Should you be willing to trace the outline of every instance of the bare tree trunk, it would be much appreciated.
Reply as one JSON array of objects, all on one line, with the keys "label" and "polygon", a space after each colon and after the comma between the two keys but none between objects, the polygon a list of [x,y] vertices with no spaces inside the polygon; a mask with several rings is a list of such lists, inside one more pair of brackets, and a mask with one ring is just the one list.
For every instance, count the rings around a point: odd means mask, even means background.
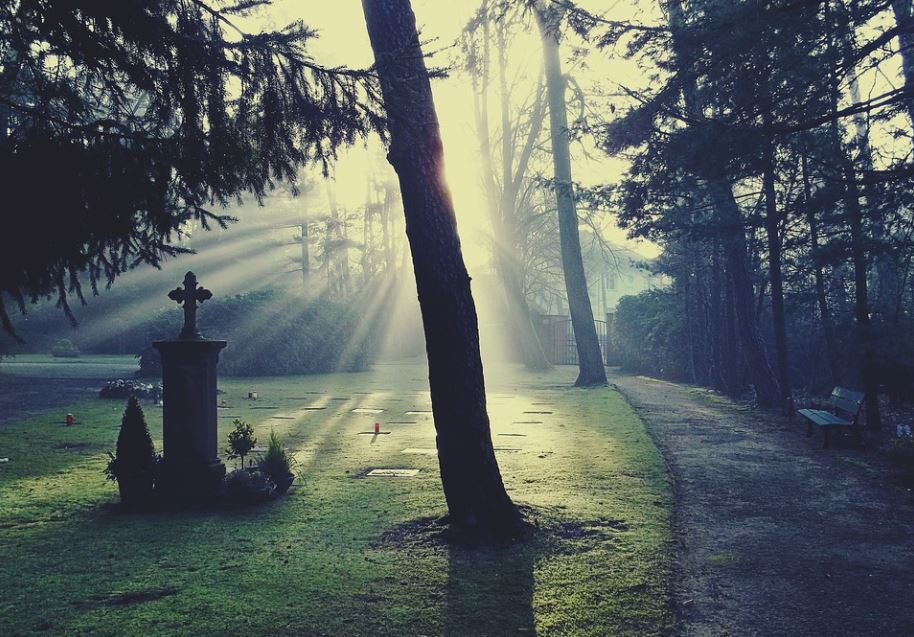
[{"label": "bare tree trunk", "polygon": [[302,270],[302,281],[305,298],[309,297],[310,293],[310,279],[311,275],[310,260],[309,225],[306,212],[302,206],[300,219],[301,235],[300,257]]},{"label": "bare tree trunk", "polygon": [[579,372],[575,386],[593,386],[606,384],[605,368],[595,326],[587,284],[581,249],[577,214],[575,208],[571,167],[569,136],[565,98],[566,80],[562,73],[559,51],[559,14],[555,7],[546,8],[539,4],[535,12],[542,37],[549,110],[555,185],[559,222],[561,252],[566,290],[578,354]]},{"label": "bare tree trunk", "polygon": [[774,149],[770,137],[764,140],[764,154],[763,185],[766,208],[766,222],[769,274],[771,289],[772,317],[774,332],[779,386],[781,393],[781,404],[785,414],[790,410],[791,398],[789,367],[789,360],[781,263],[782,257],[782,245],[779,226],[780,222],[776,204]]},{"label": "bare tree trunk", "polygon": [[892,7],[897,25],[901,31],[898,37],[902,68],[905,81],[905,87],[909,94],[906,100],[908,114],[913,127],[914,125],[914,78],[914,2],[910,0],[892,0]]},{"label": "bare tree trunk", "polygon": [[[502,149],[502,181],[500,187],[495,178],[495,169],[489,127],[489,70],[492,65],[491,54],[491,19],[488,13],[488,2],[483,2],[480,11],[482,15],[482,49],[479,60],[480,73],[471,75],[474,90],[476,121],[488,207],[495,237],[494,246],[494,261],[504,291],[507,319],[506,338],[513,340],[518,357],[528,369],[542,370],[550,367],[534,325],[523,285],[523,272],[518,248],[519,238],[516,219],[517,191],[514,171],[515,137],[510,115],[510,97],[506,78],[505,33],[506,26],[503,20],[496,21],[496,44],[498,48],[498,78],[499,76]],[[525,147],[521,149],[521,162],[518,168],[517,179],[523,179],[527,166],[526,162],[542,126],[543,106],[539,101],[534,110],[532,128]]]},{"label": "bare tree trunk", "polygon": [[[844,209],[851,237],[851,253],[854,272],[854,311],[858,342],[862,351],[860,368],[867,426],[878,429],[881,425],[878,400],[878,383],[875,378],[873,340],[868,297],[868,261],[864,243],[865,239],[864,222],[856,173],[853,163],[843,143],[837,117],[833,118],[829,128],[832,149],[839,176],[844,182]],[[837,71],[839,60],[835,46],[833,29],[838,25],[832,23],[829,11],[826,16],[827,43],[831,65],[830,107],[833,114],[838,112],[840,89]]]},{"label": "bare tree trunk", "polygon": [[361,0],[389,120],[390,146],[388,157],[399,177],[426,341],[431,394],[442,483],[452,526],[477,537],[503,537],[516,535],[521,529],[521,516],[505,491],[493,448],[487,412],[483,370],[480,356],[476,310],[470,289],[470,280],[463,261],[452,201],[443,176],[443,148],[430,85],[409,0]]},{"label": "bare tree trunk", "polygon": [[811,189],[808,172],[807,158],[804,152],[801,159],[801,166],[805,208],[807,222],[810,234],[810,252],[812,261],[817,303],[819,310],[832,384],[835,385],[840,383],[840,377],[835,338],[827,296],[820,252],[818,223],[815,212],[811,203]]}]

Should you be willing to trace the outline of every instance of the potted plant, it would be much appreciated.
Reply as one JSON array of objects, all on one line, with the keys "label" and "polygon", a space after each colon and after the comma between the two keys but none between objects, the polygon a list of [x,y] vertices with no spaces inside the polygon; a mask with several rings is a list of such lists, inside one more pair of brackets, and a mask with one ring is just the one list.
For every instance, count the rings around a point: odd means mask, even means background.
[{"label": "potted plant", "polygon": [[122,504],[127,508],[140,508],[149,503],[152,498],[158,456],[155,451],[142,409],[136,397],[132,395],[127,402],[118,437],[115,453],[108,452],[109,459],[105,471],[106,478],[117,482]]},{"label": "potted plant", "polygon": [[226,450],[227,456],[231,459],[240,458],[241,464],[241,468],[244,469],[244,460],[246,456],[254,447],[256,443],[256,439],[253,434],[253,428],[249,423],[236,418],[233,422],[234,428],[228,435],[229,446]]},{"label": "potted plant", "polygon": [[269,442],[267,449],[259,462],[259,468],[262,473],[269,477],[276,486],[276,491],[281,494],[286,492],[293,482],[295,477],[292,471],[294,460],[282,444],[275,432],[271,430]]}]

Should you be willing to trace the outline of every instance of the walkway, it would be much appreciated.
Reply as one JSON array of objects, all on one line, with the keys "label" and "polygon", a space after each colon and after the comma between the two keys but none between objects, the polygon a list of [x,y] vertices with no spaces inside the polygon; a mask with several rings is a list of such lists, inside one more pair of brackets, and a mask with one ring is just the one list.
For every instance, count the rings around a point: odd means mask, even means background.
[{"label": "walkway", "polygon": [[821,449],[821,438],[805,439],[805,426],[738,406],[705,391],[646,378],[615,373],[609,377],[645,421],[669,465],[676,496],[674,535],[676,557],[674,591],[681,636],[865,636],[914,635],[914,503],[910,493],[886,482],[884,470],[871,466],[873,454],[849,449]]}]

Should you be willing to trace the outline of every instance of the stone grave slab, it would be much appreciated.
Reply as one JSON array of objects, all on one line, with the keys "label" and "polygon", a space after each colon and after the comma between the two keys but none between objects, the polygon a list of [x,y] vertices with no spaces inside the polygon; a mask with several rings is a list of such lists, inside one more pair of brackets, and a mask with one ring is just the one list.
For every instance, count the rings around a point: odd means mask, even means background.
[{"label": "stone grave slab", "polygon": [[406,410],[405,415],[411,416],[420,415],[430,415],[433,413],[432,410],[410,410],[412,411],[407,411]]},{"label": "stone grave slab", "polygon": [[544,415],[553,414],[553,412],[551,411],[525,411],[522,413],[526,414],[535,415]]},{"label": "stone grave slab", "polygon": [[279,409],[279,407],[277,406],[250,406],[249,409],[256,410],[272,410]]},{"label": "stone grave slab", "polygon": [[374,469],[365,474],[369,477],[391,477],[395,478],[414,477],[419,473],[419,469]]},{"label": "stone grave slab", "polygon": [[526,437],[527,435],[528,434],[514,433],[499,433],[498,436],[513,437]]},{"label": "stone grave slab", "polygon": [[494,451],[498,452],[511,453],[517,453],[521,451],[521,450],[522,449],[518,448],[495,447],[494,446]]},{"label": "stone grave slab", "polygon": [[529,421],[513,421],[512,424],[543,424],[543,422],[541,421],[535,421],[531,420]]},{"label": "stone grave slab", "polygon": [[367,414],[376,414],[383,413],[385,409],[369,408],[363,408],[359,407],[361,408],[356,408],[351,410],[352,413]]},{"label": "stone grave slab", "polygon": [[433,448],[407,448],[400,451],[404,454],[418,455],[422,455],[437,456],[437,449]]},{"label": "stone grave slab", "polygon": [[418,424],[417,421],[388,421],[387,424],[392,425],[407,425]]}]

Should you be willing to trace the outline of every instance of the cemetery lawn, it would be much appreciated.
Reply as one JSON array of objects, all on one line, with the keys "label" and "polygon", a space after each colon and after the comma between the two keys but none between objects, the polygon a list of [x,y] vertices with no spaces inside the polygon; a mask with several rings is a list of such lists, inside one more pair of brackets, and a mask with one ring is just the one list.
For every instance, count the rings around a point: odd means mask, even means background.
[{"label": "cemetery lawn", "polygon": [[[366,373],[287,378],[221,379],[220,449],[235,416],[253,423],[261,444],[273,428],[296,454],[300,475],[287,496],[264,505],[234,509],[202,508],[145,514],[120,513],[114,484],[103,479],[106,452],[114,448],[124,401],[92,399],[68,406],[78,425],[65,428],[61,410],[0,425],[0,491],[0,633],[4,635],[298,635],[367,636],[398,635],[508,635],[641,636],[670,634],[673,624],[670,597],[670,491],[664,466],[642,423],[615,389],[571,389],[576,369],[565,367],[536,375],[515,371],[504,380],[487,378],[493,438],[505,483],[516,502],[529,506],[541,530],[530,540],[502,548],[481,550],[450,545],[441,538],[433,519],[446,513],[433,449],[435,442],[423,366],[381,365]],[[154,440],[161,447],[161,408],[143,404]],[[367,477],[368,470],[419,469],[414,478]],[[369,435],[375,420],[387,434]],[[245,399],[251,387],[259,393],[257,402]]]}]

